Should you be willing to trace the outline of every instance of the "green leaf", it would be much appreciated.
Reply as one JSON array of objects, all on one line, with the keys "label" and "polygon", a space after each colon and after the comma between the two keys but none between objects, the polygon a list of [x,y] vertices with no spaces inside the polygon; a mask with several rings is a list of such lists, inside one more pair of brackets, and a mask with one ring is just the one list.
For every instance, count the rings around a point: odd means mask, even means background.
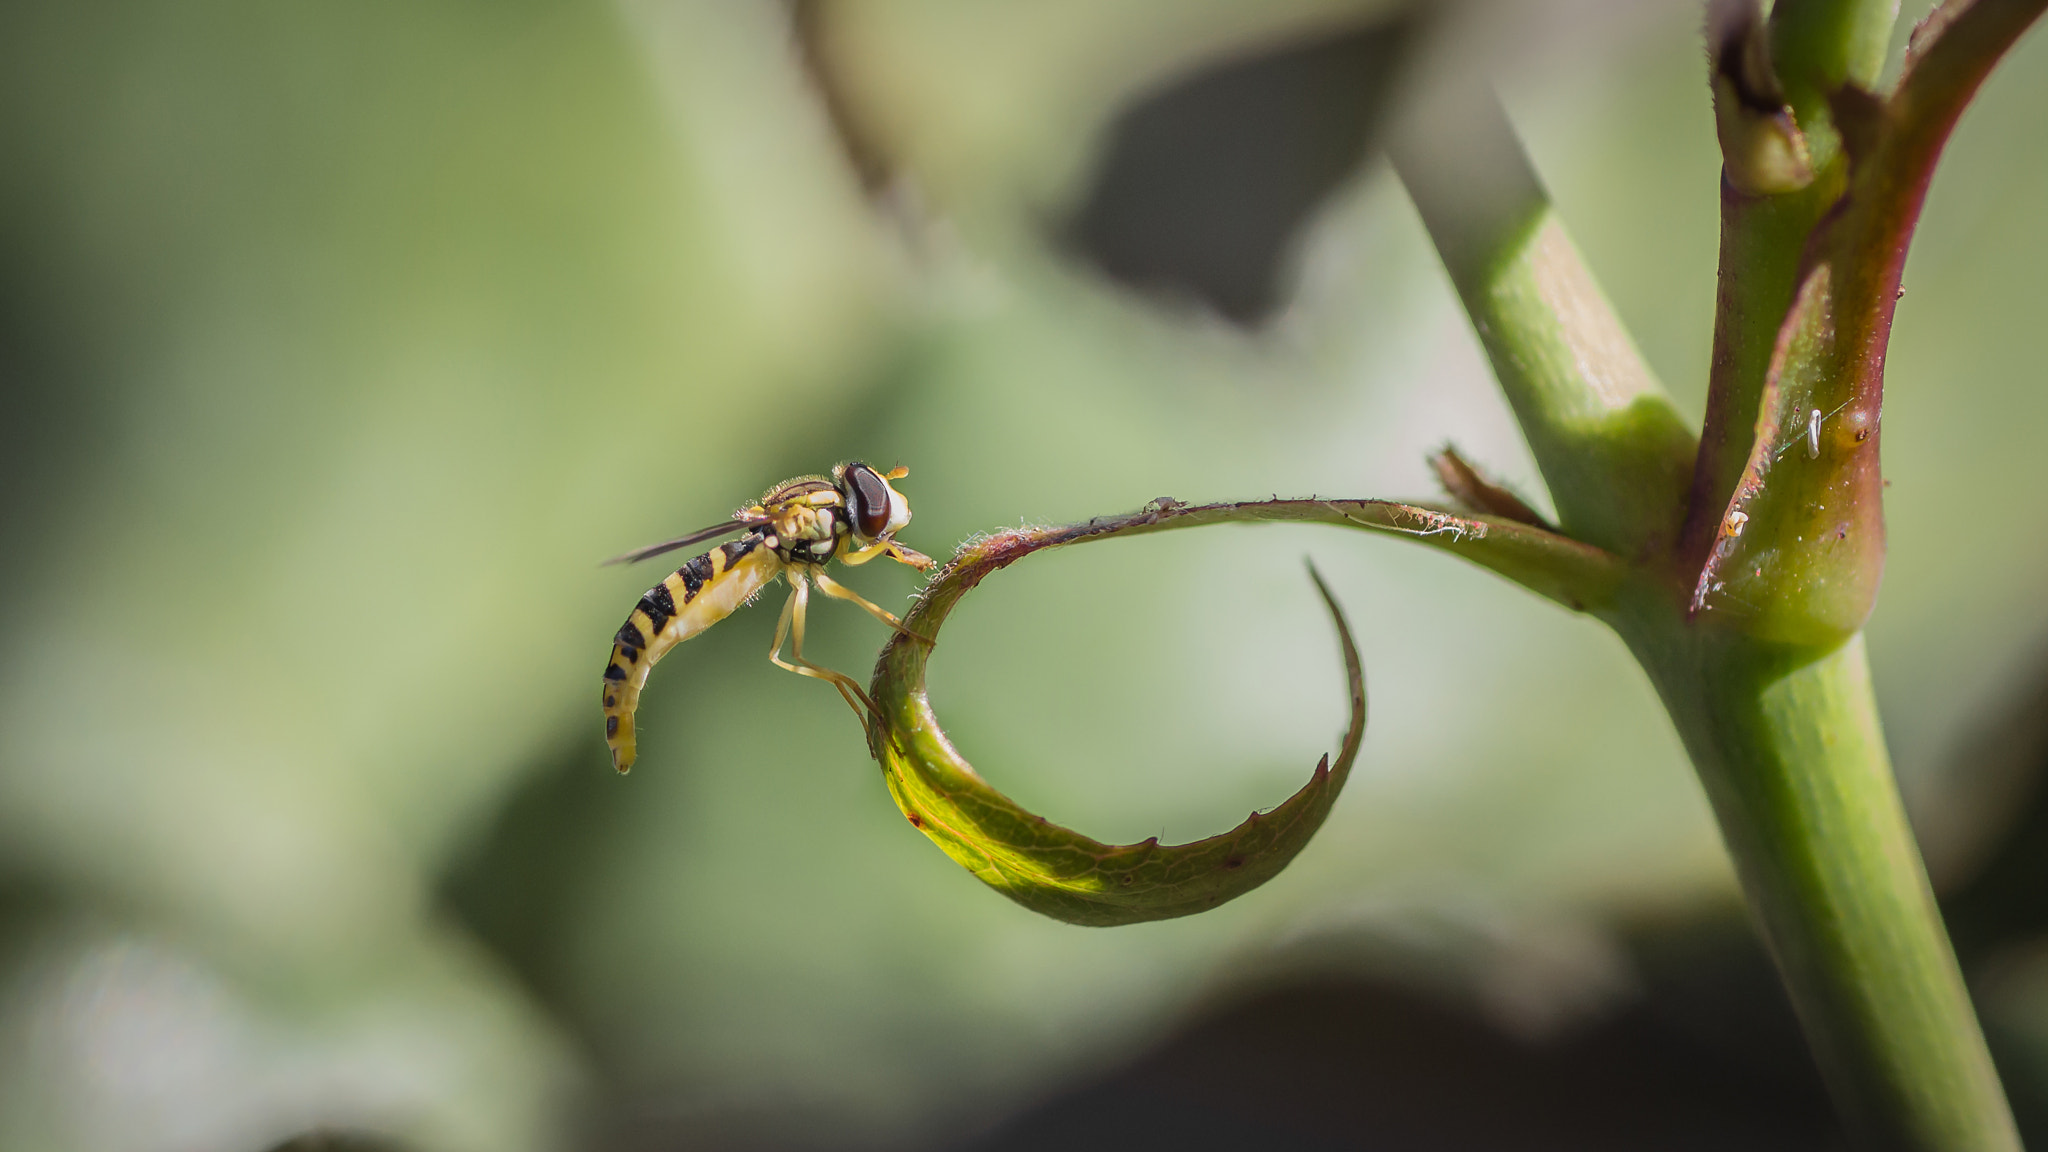
[{"label": "green leaf", "polygon": [[1105,926],[1176,917],[1205,910],[1250,891],[1279,873],[1315,834],[1345,782],[1363,736],[1366,704],[1361,663],[1341,611],[1319,576],[1310,571],[1336,623],[1345,656],[1352,706],[1350,726],[1334,761],[1326,755],[1307,784],[1284,804],[1216,837],[1179,845],[1102,843],[1028,812],[979,777],[946,737],[930,705],[925,686],[929,654],[951,609],[987,576],[1035,552],[1070,544],[1229,521],[1309,521],[1395,533],[1462,554],[1573,607],[1607,603],[1620,577],[1620,564],[1604,552],[1526,524],[1382,501],[1284,500],[1191,507],[1164,498],[1138,512],[1059,527],[1014,529],[970,541],[938,572],[904,619],[905,628],[932,642],[899,634],[883,649],[871,688],[881,721],[870,728],[870,744],[893,797],[910,821],[952,858],[997,891],[1038,912],[1073,924]]}]

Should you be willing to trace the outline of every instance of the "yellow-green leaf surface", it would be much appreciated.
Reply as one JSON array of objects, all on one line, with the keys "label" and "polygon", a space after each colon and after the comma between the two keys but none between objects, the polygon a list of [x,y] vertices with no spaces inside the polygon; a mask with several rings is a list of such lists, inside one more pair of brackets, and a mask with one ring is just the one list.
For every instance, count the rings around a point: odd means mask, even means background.
[{"label": "yellow-green leaf surface", "polygon": [[[1182,916],[1209,909],[1254,889],[1283,870],[1320,827],[1347,778],[1364,732],[1366,709],[1362,667],[1336,599],[1310,569],[1340,633],[1349,681],[1352,719],[1334,762],[1326,755],[1307,784],[1275,810],[1252,814],[1228,833],[1184,844],[1162,846],[1155,837],[1133,845],[1107,845],[1027,811],[979,777],[942,731],[926,694],[926,667],[933,645],[899,634],[878,661],[872,692],[883,721],[871,729],[871,745],[893,796],[909,820],[957,862],[1001,893],[1042,914],[1081,925],[1109,926]],[[956,603],[987,576],[1037,551],[1069,544],[1226,521],[1309,520],[1413,535],[1500,570],[1545,571],[1547,594],[1583,602],[1607,590],[1605,554],[1526,525],[1380,501],[1283,500],[1190,507],[1163,499],[1139,512],[1060,527],[1014,529],[969,541],[935,577],[905,618],[907,629],[933,640]]]}]

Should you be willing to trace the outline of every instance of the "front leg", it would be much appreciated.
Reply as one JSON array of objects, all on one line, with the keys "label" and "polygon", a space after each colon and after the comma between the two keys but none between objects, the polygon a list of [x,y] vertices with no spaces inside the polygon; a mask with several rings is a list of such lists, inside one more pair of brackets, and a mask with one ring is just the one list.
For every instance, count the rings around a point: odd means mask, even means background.
[{"label": "front leg", "polygon": [[861,549],[847,553],[840,559],[849,566],[859,566],[879,556],[886,556],[920,571],[928,569],[935,563],[931,558],[890,539],[880,539]]},{"label": "front leg", "polygon": [[874,616],[905,636],[930,644],[931,639],[905,627],[896,616],[831,578],[822,571],[813,574],[819,590],[828,596],[857,604]]}]

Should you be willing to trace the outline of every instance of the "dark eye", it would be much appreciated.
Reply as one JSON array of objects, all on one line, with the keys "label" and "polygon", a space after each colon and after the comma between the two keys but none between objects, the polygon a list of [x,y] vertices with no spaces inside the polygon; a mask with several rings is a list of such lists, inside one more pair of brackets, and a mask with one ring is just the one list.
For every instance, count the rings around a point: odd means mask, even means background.
[{"label": "dark eye", "polygon": [[849,482],[849,495],[854,526],[861,536],[870,539],[878,538],[888,525],[890,506],[888,485],[871,467],[855,461],[847,466],[846,477]]}]

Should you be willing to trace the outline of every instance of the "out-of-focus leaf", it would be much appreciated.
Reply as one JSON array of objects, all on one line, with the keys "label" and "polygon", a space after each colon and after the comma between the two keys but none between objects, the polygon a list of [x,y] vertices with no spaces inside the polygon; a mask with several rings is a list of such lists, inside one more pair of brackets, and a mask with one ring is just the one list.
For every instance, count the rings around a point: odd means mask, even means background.
[{"label": "out-of-focus leaf", "polygon": [[273,1147],[269,1152],[404,1152],[403,1145],[370,1133],[338,1130],[317,1130],[293,1138]]},{"label": "out-of-focus leaf", "polygon": [[1286,299],[1285,260],[1301,227],[1320,204],[1374,153],[1378,129],[1413,30],[1409,20],[1400,16],[1205,67],[1141,98],[1117,117],[1088,190],[1065,227],[1067,243],[1111,278],[1141,290],[1199,301],[1232,320],[1249,326],[1265,322]]},{"label": "out-of-focus leaf", "polygon": [[2037,656],[2035,667],[2026,670],[2004,700],[1976,721],[1972,735],[1953,754],[1943,802],[1915,820],[1936,847],[1936,884],[1943,890],[1943,917],[1959,954],[1967,965],[2003,948],[2036,946],[2048,924],[2048,902],[2043,901],[2043,877],[2048,875],[2048,668]]}]

